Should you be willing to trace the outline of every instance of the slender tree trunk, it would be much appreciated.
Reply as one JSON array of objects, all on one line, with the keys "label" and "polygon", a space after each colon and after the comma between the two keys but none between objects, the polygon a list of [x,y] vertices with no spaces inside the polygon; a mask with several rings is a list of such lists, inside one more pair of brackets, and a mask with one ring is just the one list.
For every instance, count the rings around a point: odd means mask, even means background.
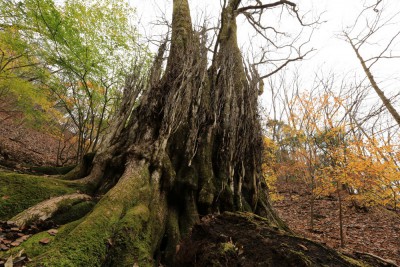
[{"label": "slender tree trunk", "polygon": [[314,231],[314,218],[315,210],[314,212],[315,206],[315,172],[312,161],[312,152],[310,147],[309,154],[309,165],[308,167],[311,180],[311,184],[310,209],[310,230],[313,231]]},{"label": "slender tree trunk", "polygon": [[343,218],[342,201],[342,197],[340,191],[340,186],[338,181],[337,186],[337,193],[339,204],[339,218],[340,236],[340,244],[343,249],[345,245],[344,240],[343,223]]},{"label": "slender tree trunk", "polygon": [[[96,132],[95,136],[94,141],[92,144],[91,151],[96,151],[98,142],[100,137],[101,130],[103,126],[104,117],[106,112],[106,110],[108,103],[108,93],[109,87],[107,86],[105,86],[104,101],[101,111],[99,121],[96,127]],[[93,127],[94,128],[95,128],[94,124]]]},{"label": "slender tree trunk", "polygon": [[385,95],[376,82],[370,70],[366,64],[365,60],[362,57],[359,51],[351,39],[347,36],[347,38],[351,45],[356,55],[359,60],[362,67],[370,82],[372,87],[380,98],[382,102],[387,109],[390,113],[397,123],[399,126],[400,124],[400,115],[397,111],[393,106],[390,101]]},{"label": "slender tree trunk", "polygon": [[315,196],[315,180],[314,175],[315,174],[311,173],[311,192],[310,209],[310,227],[311,231],[314,231],[314,216]]}]

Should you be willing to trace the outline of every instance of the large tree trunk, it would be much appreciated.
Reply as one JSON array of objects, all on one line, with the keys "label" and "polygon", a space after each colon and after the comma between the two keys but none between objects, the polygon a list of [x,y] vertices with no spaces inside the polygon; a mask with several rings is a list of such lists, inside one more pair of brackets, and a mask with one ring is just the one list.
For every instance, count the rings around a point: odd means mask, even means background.
[{"label": "large tree trunk", "polygon": [[269,202],[266,185],[261,172],[262,139],[257,110],[258,87],[256,82],[250,81],[244,69],[242,57],[237,44],[235,13],[240,1],[231,0],[222,13],[222,24],[218,39],[218,49],[209,70],[204,38],[193,32],[187,0],[173,0],[172,40],[166,70],[160,78],[161,61],[165,46],[160,49],[139,106],[130,112],[138,96],[138,89],[128,82],[126,95],[119,116],[107,137],[95,156],[90,168],[72,173],[76,175],[90,173],[79,182],[91,184],[96,192],[105,194],[93,211],[79,222],[66,229],[64,235],[56,240],[48,252],[36,258],[33,262],[70,266],[117,266],[152,265],[160,259],[169,264],[173,263],[179,240],[186,235],[201,216],[214,212],[233,211],[248,211],[268,218],[274,226],[287,230],[286,226],[273,211]]}]

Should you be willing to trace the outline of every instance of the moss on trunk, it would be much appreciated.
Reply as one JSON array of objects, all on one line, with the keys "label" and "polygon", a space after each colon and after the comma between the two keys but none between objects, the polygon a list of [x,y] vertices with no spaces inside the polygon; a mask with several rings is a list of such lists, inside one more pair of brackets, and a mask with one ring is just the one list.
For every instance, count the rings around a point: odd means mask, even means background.
[{"label": "moss on trunk", "polygon": [[92,164],[84,164],[66,176],[74,178],[89,174],[78,182],[92,184],[100,193],[107,192],[88,215],[62,239],[56,239],[49,252],[35,258],[34,263],[55,264],[69,266],[99,266],[103,265],[120,266],[137,264],[150,265],[159,259],[172,264],[181,238],[187,235],[200,216],[211,212],[247,210],[268,216],[278,226],[285,226],[272,211],[265,192],[259,192],[265,183],[261,174],[261,132],[257,115],[257,91],[247,81],[241,55],[237,43],[235,13],[239,1],[231,1],[222,12],[222,23],[218,41],[219,49],[211,68],[208,70],[206,37],[195,34],[192,27],[188,0],[173,0],[172,42],[164,77],[157,82],[151,77],[150,88],[143,94],[141,103],[131,114],[123,129],[101,146]]},{"label": "moss on trunk", "polygon": [[[164,219],[159,217],[163,212],[163,201],[152,193],[160,190],[155,190],[151,183],[158,184],[152,178],[149,171],[149,164],[143,160],[132,160],[126,168],[125,172],[116,186],[107,193],[87,216],[66,235],[55,240],[50,250],[34,259],[31,265],[58,266],[101,266],[106,262],[127,262],[147,265],[152,264],[153,244],[160,242],[160,235],[154,226],[159,226]],[[111,252],[115,252],[117,259]],[[159,232],[163,232],[161,228]]]}]

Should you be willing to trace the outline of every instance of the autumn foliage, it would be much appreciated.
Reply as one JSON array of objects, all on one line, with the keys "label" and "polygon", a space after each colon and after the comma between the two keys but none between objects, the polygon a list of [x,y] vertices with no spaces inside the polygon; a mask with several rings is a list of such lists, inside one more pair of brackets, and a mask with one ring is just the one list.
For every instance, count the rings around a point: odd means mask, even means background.
[{"label": "autumn foliage", "polygon": [[[399,167],[398,134],[370,134],[355,121],[350,111],[350,95],[334,93],[330,91],[317,94],[310,92],[293,96],[290,102],[287,120],[275,120],[269,119],[266,124],[267,132],[264,138],[265,154],[264,174],[274,197],[279,199],[279,194],[276,190],[276,180],[288,182],[295,181],[302,181],[308,185],[310,196],[311,210],[315,199],[326,197],[333,197],[339,200],[339,210],[343,199],[350,201],[355,207],[367,210],[370,206],[382,206],[397,211],[399,208],[400,194]],[[313,211],[311,211],[310,225],[310,229],[313,230]]]}]

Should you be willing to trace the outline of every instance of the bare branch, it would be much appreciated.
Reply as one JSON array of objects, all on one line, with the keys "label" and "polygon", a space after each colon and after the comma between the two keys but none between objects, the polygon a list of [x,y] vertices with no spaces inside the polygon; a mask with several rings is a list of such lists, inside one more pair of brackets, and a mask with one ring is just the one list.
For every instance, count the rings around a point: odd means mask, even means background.
[{"label": "bare branch", "polygon": [[255,5],[243,7],[236,10],[237,14],[242,13],[248,10],[255,10],[266,9],[275,7],[283,5],[288,5],[292,7],[292,8],[296,8],[296,4],[290,1],[285,0],[281,0],[276,2],[267,4],[261,4],[261,2],[257,0],[258,4],[259,5]]}]

